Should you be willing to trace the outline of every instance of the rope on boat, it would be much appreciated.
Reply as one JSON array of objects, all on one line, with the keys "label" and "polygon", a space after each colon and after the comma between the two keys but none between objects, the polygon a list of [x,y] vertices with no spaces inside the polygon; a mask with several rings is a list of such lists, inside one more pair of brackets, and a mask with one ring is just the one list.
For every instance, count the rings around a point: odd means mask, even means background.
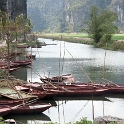
[{"label": "rope on boat", "polygon": [[61,89],[66,91],[69,92],[75,92],[73,91],[66,89],[68,88],[60,87]]},{"label": "rope on boat", "polygon": [[[17,95],[18,93],[19,98],[23,99],[23,98],[20,92],[15,89],[17,88],[14,88],[11,84],[11,83],[9,83],[8,79],[7,81],[8,83],[13,90],[16,91]],[[12,83],[13,83],[13,81],[11,79]]]},{"label": "rope on boat", "polygon": [[104,78],[101,79],[109,82],[107,83],[113,84],[118,87],[119,87],[119,85],[115,83]]},{"label": "rope on boat", "polygon": [[25,105],[29,105],[37,101],[39,99],[37,98],[32,100],[31,100],[27,102],[23,102],[23,103],[15,106],[10,109],[14,109],[25,106]]},{"label": "rope on boat", "polygon": [[[51,86],[57,89],[57,87],[52,84],[53,83],[48,82]],[[44,88],[44,84],[42,85],[41,85],[43,89],[43,90],[50,91]]]},{"label": "rope on boat", "polygon": [[77,64],[79,68],[83,71],[86,76],[90,81],[90,82],[94,83],[93,82],[84,70],[80,64],[80,63],[77,62],[68,50],[66,49],[73,59]]}]

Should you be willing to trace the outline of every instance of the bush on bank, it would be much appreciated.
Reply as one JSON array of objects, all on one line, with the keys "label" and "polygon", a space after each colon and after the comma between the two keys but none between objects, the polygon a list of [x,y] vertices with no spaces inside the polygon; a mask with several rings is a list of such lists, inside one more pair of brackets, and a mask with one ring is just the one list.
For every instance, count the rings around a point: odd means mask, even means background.
[{"label": "bush on bank", "polygon": [[[84,117],[79,120],[80,121],[65,123],[68,124],[98,124],[100,123],[95,123],[89,120],[86,119],[88,118],[84,118]],[[48,122],[50,123],[43,123],[46,124],[60,124],[56,122],[57,123]],[[119,124],[116,122],[111,122],[108,124]]]},{"label": "bush on bank", "polygon": [[[84,119],[84,117],[79,120],[80,121],[65,123],[68,124],[100,124],[98,123],[93,123],[92,121],[88,120],[87,120],[86,116]],[[39,122],[37,123],[37,122],[33,124],[60,124],[56,122],[55,123],[51,122],[45,123],[41,123]],[[7,124],[5,123],[4,122],[4,121],[2,117],[0,117],[0,124]],[[111,122],[108,124],[119,124],[116,122]],[[15,121],[16,121],[16,120],[15,119]],[[28,123],[27,122],[27,124],[28,124]]]},{"label": "bush on bank", "polygon": [[112,41],[110,41],[107,43],[103,40],[98,43],[93,42],[92,38],[91,40],[87,35],[83,35],[82,33],[82,36],[80,35],[75,34],[77,35],[72,34],[74,35],[67,34],[65,35],[66,34],[62,35],[58,34],[59,35],[55,34],[38,34],[39,37],[48,39],[57,40],[69,42],[74,43],[79,43],[83,44],[92,45],[95,47],[100,48],[111,50],[118,51],[124,51],[124,35],[122,34],[116,34],[112,37]]}]

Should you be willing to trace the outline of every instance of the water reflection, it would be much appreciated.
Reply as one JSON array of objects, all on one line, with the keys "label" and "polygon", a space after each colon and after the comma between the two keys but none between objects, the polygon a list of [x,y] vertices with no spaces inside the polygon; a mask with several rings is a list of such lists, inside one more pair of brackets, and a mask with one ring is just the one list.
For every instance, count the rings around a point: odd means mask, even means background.
[{"label": "water reflection", "polygon": [[4,119],[8,119],[12,118],[12,119],[16,120],[17,124],[20,124],[18,123],[23,124],[27,124],[28,121],[28,124],[34,124],[32,123],[36,124],[38,121],[43,122],[48,122],[52,120],[46,115],[42,113],[43,114],[26,115],[10,115],[4,116]]}]

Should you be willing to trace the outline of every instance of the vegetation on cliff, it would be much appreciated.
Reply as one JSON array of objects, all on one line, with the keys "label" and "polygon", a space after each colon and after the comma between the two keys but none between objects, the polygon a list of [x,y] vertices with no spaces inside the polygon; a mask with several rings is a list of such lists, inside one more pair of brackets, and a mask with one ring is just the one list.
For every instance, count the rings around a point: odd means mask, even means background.
[{"label": "vegetation on cliff", "polygon": [[91,6],[95,5],[96,6],[102,10],[107,9],[111,10],[117,13],[118,17],[118,19],[116,22],[116,24],[119,28],[119,30],[123,30],[124,28],[124,1],[122,0],[80,0],[27,0],[27,3],[28,17],[32,18],[31,19],[31,21],[34,25],[33,31],[39,31],[48,33],[52,32],[56,32],[60,33],[64,32],[68,33],[69,32],[81,32],[81,30],[84,26],[85,28],[85,21],[88,20],[88,14],[90,10]]}]

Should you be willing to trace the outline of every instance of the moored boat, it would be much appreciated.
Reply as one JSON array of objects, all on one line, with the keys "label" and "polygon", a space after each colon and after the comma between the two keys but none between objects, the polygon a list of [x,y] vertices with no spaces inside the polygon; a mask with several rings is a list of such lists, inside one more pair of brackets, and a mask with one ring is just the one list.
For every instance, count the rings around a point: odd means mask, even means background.
[{"label": "moored boat", "polygon": [[17,68],[10,68],[9,72],[12,72],[19,69],[19,67],[15,67]]},{"label": "moored boat", "polygon": [[0,87],[0,95],[10,99],[18,100],[22,100],[29,99],[37,98],[37,96],[29,94],[19,91],[17,91],[17,90],[6,87],[2,87],[1,89]]},{"label": "moored boat", "polygon": [[67,75],[62,75],[50,78],[47,77],[43,78],[41,76],[40,80],[44,83],[50,82],[51,83],[73,83],[77,80],[70,74],[65,74]]},{"label": "moored boat", "polygon": [[13,63],[18,63],[19,65],[20,66],[24,66],[31,65],[31,62],[33,61],[29,60],[21,60],[19,61],[13,61]]},{"label": "moored boat", "polygon": [[26,101],[22,100],[17,100],[5,99],[0,99],[0,105],[16,105],[21,104]]},{"label": "moored boat", "polygon": [[57,84],[50,84],[44,83],[46,84],[42,83],[38,83],[38,82],[36,83],[32,83],[34,84],[30,83],[24,85],[30,87],[31,87],[37,90],[51,92],[54,94],[56,94],[56,96],[63,96],[61,97],[66,96],[80,96],[93,95],[91,94],[97,95],[101,95],[106,92],[107,92],[108,89],[106,88],[97,87],[90,85],[92,86],[88,85],[83,85],[85,84],[80,85],[76,85],[72,84],[74,85],[70,85],[60,84],[61,85]]},{"label": "moored boat", "polygon": [[0,116],[4,116],[10,113],[11,112],[11,108],[7,106],[3,107],[5,106],[0,106]]},{"label": "moored boat", "polygon": [[29,104],[25,105],[21,104],[23,105],[19,105],[12,107],[11,106],[11,110],[10,114],[36,114],[41,113],[50,108],[51,106],[51,104],[49,103],[40,103],[36,104],[38,103],[35,103],[31,104],[27,105]]},{"label": "moored boat", "polygon": [[[30,85],[20,86],[21,85],[16,85],[15,88],[16,90],[23,91],[27,92],[30,96],[30,94],[33,95],[34,95],[38,97],[38,99],[41,99],[52,98],[57,95],[57,91],[56,93],[51,91],[47,91],[39,88],[40,87],[36,88],[38,87],[35,87],[35,85],[32,85],[30,82]],[[34,86],[34,87],[33,88],[33,86]]]}]

